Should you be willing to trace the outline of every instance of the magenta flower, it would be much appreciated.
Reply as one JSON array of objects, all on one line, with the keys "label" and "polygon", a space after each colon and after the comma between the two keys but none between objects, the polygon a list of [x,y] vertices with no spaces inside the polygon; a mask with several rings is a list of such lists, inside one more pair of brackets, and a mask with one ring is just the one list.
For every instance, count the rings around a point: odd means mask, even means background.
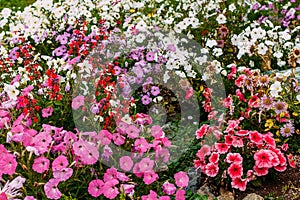
[{"label": "magenta flower", "polygon": [[2,158],[1,156],[0,165],[0,174],[4,174],[13,175],[15,173],[17,165],[18,164],[15,158],[12,154],[5,154]]},{"label": "magenta flower", "polygon": [[119,193],[119,191],[117,187],[116,186],[119,182],[118,180],[114,179],[112,180],[111,180],[107,182],[105,182],[103,189],[104,192],[103,193],[106,198],[111,199],[115,199],[116,197]]},{"label": "magenta flower", "polygon": [[50,165],[50,163],[49,159],[45,158],[47,157],[41,156],[37,158],[36,157],[32,166],[32,168],[33,170],[38,173],[42,173],[48,170]]},{"label": "magenta flower", "polygon": [[180,191],[179,189],[176,193],[175,200],[185,200],[185,190],[180,189]]},{"label": "magenta flower", "polygon": [[66,158],[64,155],[61,155],[57,157],[52,163],[52,170],[54,171],[61,170],[67,167],[69,163],[68,162],[67,156]]},{"label": "magenta flower", "polygon": [[38,150],[39,154],[42,154],[48,151],[48,148],[51,142],[52,142],[52,138],[50,134],[51,133],[45,132],[40,132],[40,133],[36,135],[33,139],[34,147]]},{"label": "magenta flower", "polygon": [[127,127],[126,132],[128,136],[128,137],[133,139],[138,137],[139,135],[140,130],[135,126],[133,125],[131,125]]},{"label": "magenta flower", "polygon": [[95,146],[91,144],[87,143],[87,147],[88,151],[82,156],[81,157],[83,161],[84,164],[90,165],[94,164],[98,161],[99,157],[99,152],[97,146]]},{"label": "magenta flower", "polygon": [[76,110],[84,104],[84,96],[80,95],[76,97],[75,97],[72,102],[72,105],[71,105],[74,110]]},{"label": "magenta flower", "polygon": [[42,117],[47,118],[51,116],[53,112],[53,108],[51,107],[46,108],[42,109]]},{"label": "magenta flower", "polygon": [[174,176],[176,185],[179,187],[186,187],[188,186],[189,178],[185,172],[179,171],[181,172],[176,173]]},{"label": "magenta flower", "polygon": [[168,196],[160,196],[159,200],[170,200],[172,199]]},{"label": "magenta flower", "polygon": [[125,137],[123,136],[119,133],[114,133],[112,137],[113,140],[115,145],[119,146],[125,143]]},{"label": "magenta flower", "polygon": [[154,53],[150,51],[150,53],[149,51],[146,55],[146,60],[150,62],[154,60]]},{"label": "magenta flower", "polygon": [[109,145],[111,141],[112,137],[112,134],[107,130],[101,130],[96,137],[96,138],[99,142],[99,144],[104,145]]},{"label": "magenta flower", "polygon": [[146,172],[145,171],[143,180],[146,185],[150,185],[151,184],[159,178],[159,176],[153,171],[149,171],[151,172]]},{"label": "magenta flower", "polygon": [[159,87],[155,86],[152,86],[151,89],[151,93],[153,96],[157,96],[160,92],[160,91]]},{"label": "magenta flower", "polygon": [[151,190],[150,189],[150,193],[148,195],[144,195],[142,196],[142,200],[157,200],[157,196],[156,192],[155,192]]},{"label": "magenta flower", "polygon": [[47,198],[52,199],[60,199],[62,195],[63,194],[59,191],[58,187],[57,187],[60,182],[60,180],[53,178],[49,180],[44,186],[44,190],[47,197]]},{"label": "magenta flower", "polygon": [[141,139],[137,139],[134,143],[134,146],[136,150],[137,151],[141,153],[143,153],[147,152],[147,151],[150,147],[150,146],[146,139],[144,138],[139,138]]},{"label": "magenta flower", "polygon": [[96,198],[100,196],[102,193],[103,195],[103,188],[104,184],[102,180],[98,179],[94,180],[93,180],[89,183],[88,190],[89,194],[94,197]]},{"label": "magenta flower", "polygon": [[263,149],[259,151],[254,154],[255,165],[257,165],[257,167],[262,168],[271,168],[272,166],[273,155],[272,155],[270,150],[265,150]]},{"label": "magenta flower", "polygon": [[120,158],[120,161],[119,159],[121,169],[125,171],[130,171],[133,165],[133,163],[132,159],[128,156],[124,156]]},{"label": "magenta flower", "polygon": [[35,200],[37,199],[33,196],[27,196],[23,199],[26,200]]},{"label": "magenta flower", "polygon": [[239,178],[241,177],[243,173],[243,169],[242,165],[237,163],[233,163],[233,165],[232,163],[228,169],[228,173],[231,178]]},{"label": "magenta flower", "polygon": [[171,195],[175,193],[176,189],[175,185],[171,183],[167,182],[163,184],[162,188],[164,193],[169,194],[167,195]]},{"label": "magenta flower", "polygon": [[151,103],[151,98],[147,95],[143,95],[142,98],[142,103],[143,105],[147,105]]},{"label": "magenta flower", "polygon": [[73,174],[73,169],[71,168],[62,168],[64,169],[54,171],[53,173],[53,177],[61,181],[65,181],[69,179]]},{"label": "magenta flower", "polygon": [[103,177],[104,182],[109,182],[107,181],[113,180],[117,178],[117,174],[118,172],[114,167],[110,167],[112,168],[107,169]]}]

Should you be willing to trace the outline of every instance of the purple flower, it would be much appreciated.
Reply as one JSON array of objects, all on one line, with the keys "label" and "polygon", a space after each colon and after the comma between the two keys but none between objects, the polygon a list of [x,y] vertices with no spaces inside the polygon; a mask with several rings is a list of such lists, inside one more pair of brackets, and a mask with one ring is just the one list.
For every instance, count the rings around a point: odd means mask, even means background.
[{"label": "purple flower", "polygon": [[160,91],[159,87],[155,86],[152,86],[151,89],[151,94],[155,96],[157,96],[160,92]]},{"label": "purple flower", "polygon": [[291,123],[287,123],[289,124],[285,124],[282,128],[281,126],[280,132],[283,137],[287,137],[292,136],[293,132],[294,134],[295,129]]},{"label": "purple flower", "polygon": [[151,62],[152,61],[154,60],[154,53],[150,51],[150,53],[149,51],[146,55],[146,60]]},{"label": "purple flower", "polygon": [[53,54],[56,56],[61,56],[65,53],[67,49],[66,46],[61,46],[57,48],[53,51]]},{"label": "purple flower", "polygon": [[53,108],[51,107],[46,108],[42,109],[42,117],[47,118],[51,116],[53,112]]},{"label": "purple flower", "polygon": [[143,105],[147,105],[151,103],[151,98],[147,95],[143,95],[142,98],[142,103]]}]

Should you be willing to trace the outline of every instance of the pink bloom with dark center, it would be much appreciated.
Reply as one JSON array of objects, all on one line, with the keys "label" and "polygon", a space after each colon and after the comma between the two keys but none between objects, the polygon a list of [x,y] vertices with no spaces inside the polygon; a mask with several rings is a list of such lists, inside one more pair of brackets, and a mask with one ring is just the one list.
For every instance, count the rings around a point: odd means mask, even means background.
[{"label": "pink bloom with dark center", "polygon": [[181,171],[177,173],[174,176],[175,182],[178,187],[187,187],[188,185],[189,179],[188,175],[184,172]]},{"label": "pink bloom with dark center", "polygon": [[67,167],[69,163],[68,162],[67,156],[66,158],[64,155],[61,155],[57,157],[52,163],[52,170],[54,171],[61,170]]},{"label": "pink bloom with dark center", "polygon": [[210,153],[210,146],[206,145],[203,145],[200,149],[200,151],[199,149],[196,155],[200,160],[204,160],[205,158],[205,156],[210,155],[211,151]]},{"label": "pink bloom with dark center", "polygon": [[94,179],[96,180],[92,180],[89,184],[88,189],[88,193],[92,196],[96,198],[100,196],[102,193],[103,195],[103,188],[104,184],[102,180],[98,179]]},{"label": "pink bloom with dark center", "polygon": [[150,185],[151,184],[159,178],[159,176],[153,171],[148,171],[150,172],[145,172],[144,175],[143,180],[146,185]]},{"label": "pink bloom with dark center", "polygon": [[232,187],[238,189],[242,191],[245,191],[246,189],[247,184],[248,180],[247,179],[235,178],[233,178],[231,183]]},{"label": "pink bloom with dark center", "polygon": [[215,177],[218,173],[219,172],[219,168],[217,164],[213,163],[209,163],[205,166],[205,170],[204,170],[206,175],[211,177]]},{"label": "pink bloom with dark center", "polygon": [[134,142],[134,146],[137,151],[141,153],[143,153],[147,152],[150,147],[150,146],[146,139],[144,138],[140,138],[138,139]]},{"label": "pink bloom with dark center", "polygon": [[228,153],[225,160],[227,163],[235,163],[240,164],[244,161],[243,160],[242,156],[238,153]]},{"label": "pink bloom with dark center", "polygon": [[228,169],[228,173],[231,178],[240,178],[242,176],[243,172],[243,168],[241,164],[236,163],[232,163]]},{"label": "pink bloom with dark center", "polygon": [[270,152],[270,150],[265,150],[263,149],[259,151],[254,154],[255,165],[259,168],[271,168],[273,166],[272,163],[273,156]]},{"label": "pink bloom with dark center", "polygon": [[73,169],[71,168],[64,168],[59,170],[53,171],[53,177],[61,181],[65,181],[69,179],[73,174]]},{"label": "pink bloom with dark center", "polygon": [[255,144],[263,144],[263,135],[261,134],[257,131],[250,131],[249,134],[250,141],[254,143]]},{"label": "pink bloom with dark center", "polygon": [[208,129],[209,125],[205,124],[201,126],[200,129],[199,128],[196,132],[196,137],[197,139],[201,139],[206,133]]},{"label": "pink bloom with dark center", "polygon": [[263,168],[259,168],[256,164],[253,168],[256,173],[257,176],[264,176],[268,174],[268,168],[264,167]]},{"label": "pink bloom with dark center", "polygon": [[117,187],[116,186],[119,182],[118,180],[114,179],[104,183],[103,192],[104,196],[109,199],[115,199],[119,193],[119,191]]},{"label": "pink bloom with dark center", "polygon": [[41,157],[35,158],[34,162],[32,166],[32,169],[36,172],[38,173],[42,173],[48,170],[50,165],[50,163],[49,159],[45,158],[47,157],[42,156]]},{"label": "pink bloom with dark center", "polygon": [[16,172],[17,164],[18,164],[15,157],[11,154],[7,154],[2,157],[1,156],[0,165],[0,174],[5,174],[12,175]]},{"label": "pink bloom with dark center", "polygon": [[223,154],[227,153],[228,149],[229,151],[230,146],[229,146],[225,143],[215,143],[215,148],[217,149],[218,153]]},{"label": "pink bloom with dark center", "polygon": [[63,194],[59,191],[58,187],[57,187],[60,181],[60,180],[53,178],[49,180],[44,186],[44,190],[47,197],[47,198],[52,199],[60,199],[62,195]]},{"label": "pink bloom with dark center", "polygon": [[219,159],[219,154],[215,152],[213,152],[209,158],[209,162],[216,163],[218,163]]},{"label": "pink bloom with dark center", "polygon": [[138,137],[140,132],[140,131],[136,126],[132,125],[131,124],[128,128],[127,126],[126,132],[128,136],[128,137],[133,139]]},{"label": "pink bloom with dark center", "polygon": [[51,107],[46,108],[42,109],[42,117],[47,118],[51,116],[53,112],[53,108]]}]

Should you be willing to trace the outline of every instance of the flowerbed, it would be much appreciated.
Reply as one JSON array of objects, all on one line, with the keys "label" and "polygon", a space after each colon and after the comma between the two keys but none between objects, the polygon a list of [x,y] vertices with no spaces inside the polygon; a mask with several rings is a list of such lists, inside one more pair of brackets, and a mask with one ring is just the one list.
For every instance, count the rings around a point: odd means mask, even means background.
[{"label": "flowerbed", "polygon": [[[57,1],[39,0],[22,11],[11,11],[8,7],[1,10],[0,23],[1,30],[0,61],[0,177],[3,184],[0,191],[0,199],[112,199],[185,199],[206,198],[194,193],[191,177],[187,172],[191,168],[201,169],[202,173],[215,179],[216,184],[244,191],[251,182],[274,171],[283,172],[288,167],[297,167],[293,155],[298,153],[300,103],[299,84],[294,73],[300,62],[300,43],[299,34],[300,6],[294,1],[244,2],[238,1],[153,1],[149,2],[115,1]],[[294,69],[290,72],[267,74],[270,69]]]}]

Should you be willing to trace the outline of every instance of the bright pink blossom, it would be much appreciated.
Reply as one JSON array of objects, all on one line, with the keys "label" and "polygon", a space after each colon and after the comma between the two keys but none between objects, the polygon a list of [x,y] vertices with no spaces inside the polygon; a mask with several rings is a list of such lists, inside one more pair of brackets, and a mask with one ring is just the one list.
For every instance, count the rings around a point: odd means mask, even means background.
[{"label": "bright pink blossom", "polygon": [[162,187],[164,193],[168,194],[169,195],[173,195],[175,193],[176,189],[175,185],[171,183],[167,182],[165,182]]},{"label": "bright pink blossom", "polygon": [[245,191],[246,189],[247,184],[248,180],[247,179],[235,178],[233,178],[231,183],[232,187],[238,189],[242,191]]},{"label": "bright pink blossom", "polygon": [[48,170],[50,165],[50,163],[49,159],[45,158],[47,157],[42,156],[41,157],[35,158],[32,167],[33,170],[38,173],[42,173]]},{"label": "bright pink blossom", "polygon": [[125,171],[130,171],[133,165],[133,163],[132,159],[128,156],[125,156],[121,157],[119,161],[121,169]]},{"label": "bright pink blossom", "polygon": [[183,172],[181,171],[177,173],[174,176],[175,182],[178,187],[187,187],[189,182],[189,178],[187,174],[185,173],[187,172]]},{"label": "bright pink blossom", "polygon": [[236,163],[232,163],[229,167],[228,169],[228,173],[231,178],[240,178],[242,176],[243,172],[243,168],[241,164]]},{"label": "bright pink blossom", "polygon": [[93,180],[89,183],[88,190],[89,194],[94,197],[96,198],[100,196],[102,193],[103,195],[103,188],[104,184],[102,180],[98,179],[94,180]]},{"label": "bright pink blossom", "polygon": [[44,190],[47,197],[47,198],[52,199],[60,199],[62,195],[63,194],[59,191],[58,187],[57,187],[60,181],[60,180],[53,178],[49,180],[44,186]]}]

